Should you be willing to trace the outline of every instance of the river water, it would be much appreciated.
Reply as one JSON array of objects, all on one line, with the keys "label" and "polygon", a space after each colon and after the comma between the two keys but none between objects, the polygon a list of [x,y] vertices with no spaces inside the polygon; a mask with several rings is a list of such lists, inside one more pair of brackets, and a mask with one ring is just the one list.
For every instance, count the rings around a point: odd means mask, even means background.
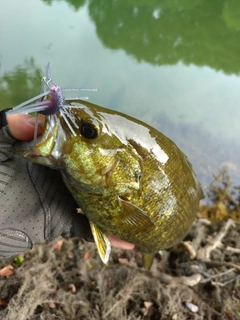
[{"label": "river water", "polygon": [[[205,190],[212,179],[212,174],[226,166],[235,184],[240,184],[240,124],[240,76],[240,2],[236,0],[209,1],[205,0],[176,0],[172,1],[144,0],[135,1],[131,0],[78,0],[24,0],[0,1],[0,109],[14,106],[38,94],[41,86],[41,79],[46,63],[50,61],[53,80],[62,87],[91,87],[98,88],[97,92],[87,93],[91,102],[126,113],[152,125],[176,142],[188,157]],[[75,92],[74,95],[83,95]]]}]

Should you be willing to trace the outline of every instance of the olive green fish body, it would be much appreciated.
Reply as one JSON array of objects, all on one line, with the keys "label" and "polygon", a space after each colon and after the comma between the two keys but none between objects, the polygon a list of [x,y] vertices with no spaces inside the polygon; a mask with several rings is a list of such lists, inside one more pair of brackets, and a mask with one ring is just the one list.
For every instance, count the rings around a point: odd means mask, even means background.
[{"label": "olive green fish body", "polygon": [[153,254],[161,249],[167,248],[180,241],[188,231],[195,217],[198,210],[199,201],[202,197],[202,191],[191,166],[186,157],[172,141],[153,128],[140,121],[117,112],[100,107],[84,101],[68,101],[70,106],[67,110],[68,118],[76,134],[73,135],[66,121],[60,114],[47,123],[45,132],[38,142],[32,147],[20,145],[16,146],[16,152],[30,160],[50,166],[61,170],[64,181],[84,213],[88,217],[102,261],[107,262],[110,250],[110,245],[106,236],[107,232],[125,241],[135,244],[144,255],[144,264],[146,268],[150,268]]}]

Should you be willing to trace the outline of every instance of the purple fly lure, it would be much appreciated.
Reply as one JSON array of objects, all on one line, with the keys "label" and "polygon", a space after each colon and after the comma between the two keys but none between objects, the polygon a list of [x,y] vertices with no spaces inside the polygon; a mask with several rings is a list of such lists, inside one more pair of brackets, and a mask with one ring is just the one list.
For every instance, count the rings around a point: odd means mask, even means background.
[{"label": "purple fly lure", "polygon": [[[68,89],[63,89],[55,84],[52,80],[50,74],[50,62],[45,67],[45,75],[42,79],[43,82],[40,94],[16,106],[12,109],[7,112],[8,115],[17,113],[26,114],[36,112],[36,123],[34,137],[35,141],[37,136],[38,122],[38,114],[42,114],[46,116],[47,120],[51,126],[54,121],[58,121],[56,115],[59,111],[62,116],[69,127],[72,133],[76,136],[76,134],[72,126],[69,121],[70,120],[77,129],[76,123],[67,110],[68,105],[63,93],[63,91],[97,91],[97,89],[72,88]],[[80,99],[87,99],[87,97],[83,97],[85,98]],[[49,95],[49,101],[47,98]]]},{"label": "purple fly lure", "polygon": [[38,112],[45,115],[49,115],[54,114],[61,110],[64,106],[65,102],[65,99],[62,88],[54,84],[54,86],[51,86],[50,89],[49,96],[50,94],[50,99],[49,101],[45,100],[44,109],[39,111]]}]

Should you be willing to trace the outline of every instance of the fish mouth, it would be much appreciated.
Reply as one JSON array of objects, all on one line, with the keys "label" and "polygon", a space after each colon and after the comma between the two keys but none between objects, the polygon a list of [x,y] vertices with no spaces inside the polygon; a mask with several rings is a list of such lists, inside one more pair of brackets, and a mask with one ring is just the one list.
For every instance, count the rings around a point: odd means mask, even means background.
[{"label": "fish mouth", "polygon": [[62,156],[62,152],[61,152],[63,144],[66,142],[66,135],[64,131],[60,119],[56,114],[52,115],[46,116],[45,120],[43,133],[38,138],[36,135],[38,124],[37,117],[36,120],[36,128],[33,140],[28,142],[19,141],[15,143],[13,149],[14,153],[20,156],[29,160],[40,164],[49,166],[53,168],[57,168],[60,169],[59,162]]}]

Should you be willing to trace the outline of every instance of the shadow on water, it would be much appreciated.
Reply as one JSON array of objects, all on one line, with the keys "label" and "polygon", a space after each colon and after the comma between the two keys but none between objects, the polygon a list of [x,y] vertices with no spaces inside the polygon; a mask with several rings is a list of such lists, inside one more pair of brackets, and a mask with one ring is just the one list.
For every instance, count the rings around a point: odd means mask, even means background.
[{"label": "shadow on water", "polygon": [[180,61],[187,65],[192,64],[199,66],[208,66],[216,70],[221,70],[228,74],[233,73],[238,73],[240,70],[239,58],[240,46],[239,38],[240,24],[239,16],[240,8],[240,3],[236,1],[219,1],[214,3],[201,0],[192,2],[191,0],[179,1],[170,2],[166,0],[162,1],[141,1],[137,3],[133,1],[115,1],[110,3],[104,0],[91,0],[89,8],[90,14],[97,28],[97,33],[99,37],[106,46],[113,49],[123,49],[129,54],[133,56],[139,61],[146,61],[152,64],[157,65],[175,64]]},{"label": "shadow on water", "polygon": [[[70,5],[71,9],[73,7],[75,11],[79,10],[86,2],[86,0],[67,0],[66,2]],[[42,0],[45,4],[50,5],[52,5],[55,1],[56,3],[56,0]],[[62,1],[63,0],[59,0],[57,1]]]},{"label": "shadow on water", "polygon": [[14,69],[14,71],[6,72],[0,79],[0,95],[1,99],[0,106],[0,110],[7,108],[11,108],[16,105],[37,95],[40,93],[40,81],[42,74],[41,69],[36,67],[33,57],[28,59],[26,59],[22,65],[17,65]]},{"label": "shadow on water", "polygon": [[[218,71],[220,70],[227,74],[238,74],[240,71],[240,43],[239,39],[240,31],[240,2],[237,0],[222,0],[215,2],[200,0],[195,1],[187,0],[176,0],[172,1],[164,0],[160,2],[157,0],[142,0],[137,2],[132,0],[118,0],[114,1],[102,0],[65,0],[74,10],[78,10],[86,3],[89,9],[89,14],[96,27],[96,32],[105,47],[116,50],[122,49],[129,55],[133,57],[139,62],[144,61],[156,65],[171,65],[176,64],[180,61],[186,65],[193,64],[197,66],[208,66]],[[45,3],[51,5],[55,0],[41,0]]]}]

